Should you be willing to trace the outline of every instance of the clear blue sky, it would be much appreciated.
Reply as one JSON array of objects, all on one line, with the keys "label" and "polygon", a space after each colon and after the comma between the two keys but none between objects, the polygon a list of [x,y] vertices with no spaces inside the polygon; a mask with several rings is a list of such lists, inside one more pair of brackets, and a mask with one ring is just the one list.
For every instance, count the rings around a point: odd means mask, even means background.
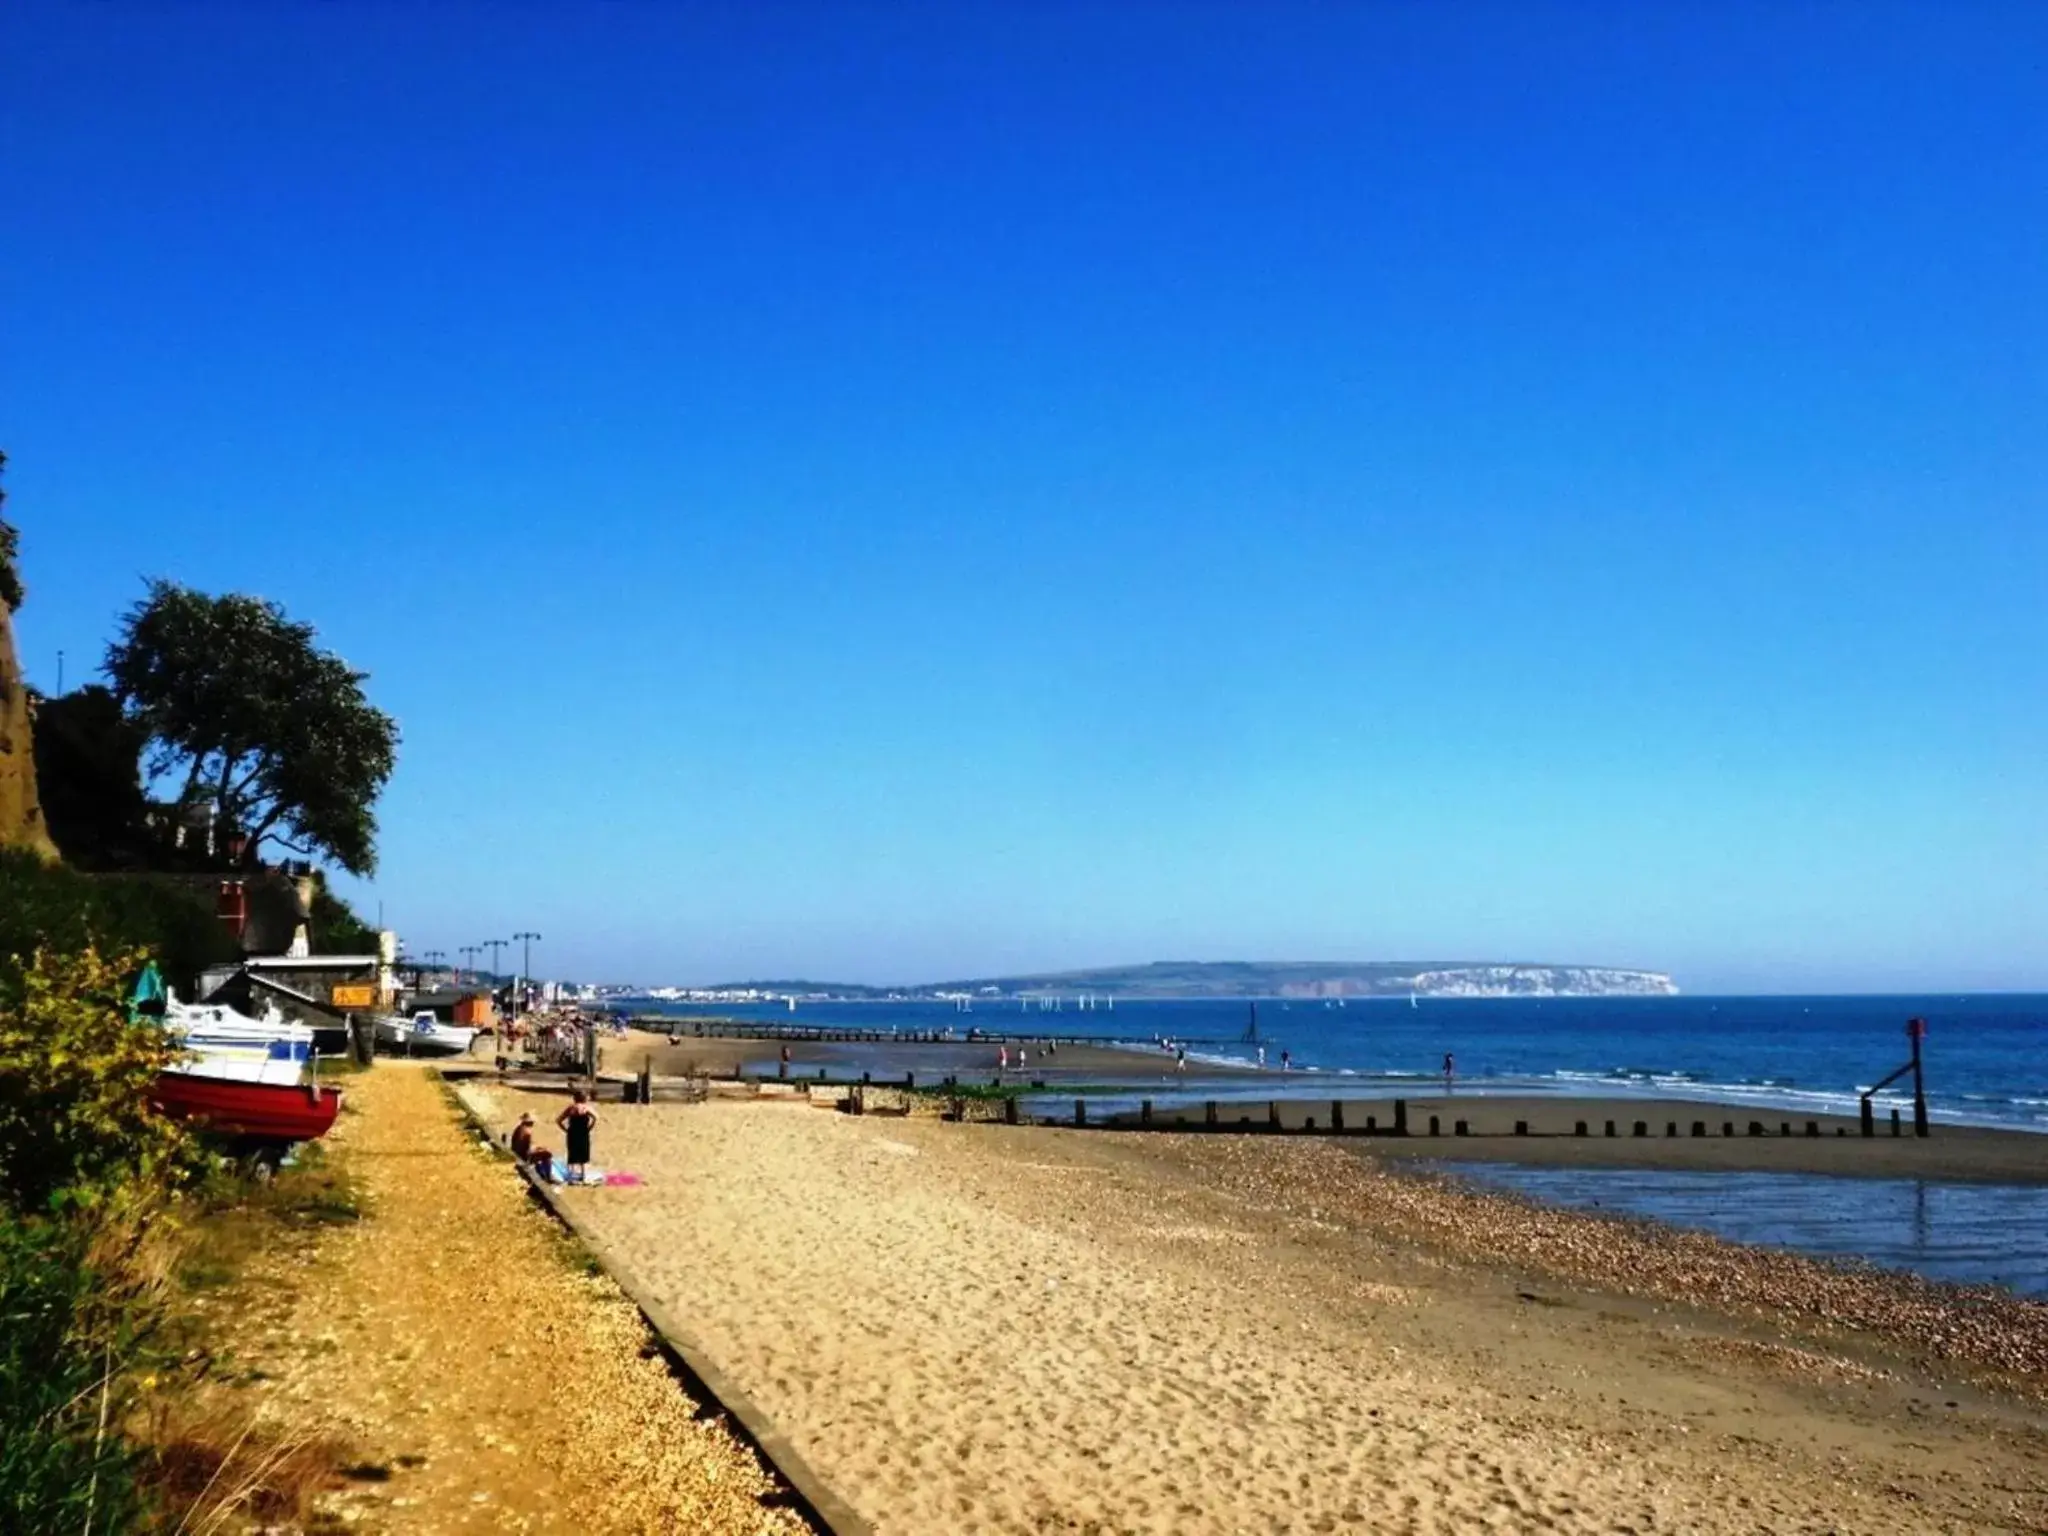
[{"label": "clear blue sky", "polygon": [[1693,989],[2048,986],[2048,7],[1870,5],[85,6],[16,0],[0,16],[0,433],[32,594],[17,623],[35,681],[82,675],[148,574],[277,597],[371,676],[405,732],[372,889],[415,950],[538,928],[552,973],[677,981],[793,973],[874,981],[1157,958],[1526,957],[1667,967]]}]

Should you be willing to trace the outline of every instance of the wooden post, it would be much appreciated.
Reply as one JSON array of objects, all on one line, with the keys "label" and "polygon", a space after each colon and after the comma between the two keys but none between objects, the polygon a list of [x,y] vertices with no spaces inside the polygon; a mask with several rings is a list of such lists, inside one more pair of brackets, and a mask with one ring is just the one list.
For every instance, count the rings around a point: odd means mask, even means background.
[{"label": "wooden post", "polygon": [[1011,1095],[1005,1098],[1005,1123],[1013,1126],[1020,1123],[1020,1102],[1017,1096]]},{"label": "wooden post", "polygon": [[1696,1121],[1692,1123],[1691,1132],[1692,1136],[1696,1138],[1706,1136],[1706,1126],[1705,1122]]},{"label": "wooden post", "polygon": [[1440,1121],[1438,1116],[1431,1115],[1428,1122],[1428,1136],[1435,1137],[1440,1136]]},{"label": "wooden post", "polygon": [[1675,1122],[1667,1122],[1667,1128],[1666,1132],[1667,1138],[1676,1138],[1678,1135],[1678,1124]]},{"label": "wooden post", "polygon": [[1140,1112],[1140,1122],[1142,1126],[1150,1127],[1153,1121],[1153,1101],[1148,1098],[1141,1101]]},{"label": "wooden post", "polygon": [[1074,1125],[1079,1128],[1087,1124],[1085,1099],[1076,1098],[1074,1102]]},{"label": "wooden post", "polygon": [[1281,1120],[1280,1109],[1278,1101],[1269,1101],[1268,1127],[1276,1131],[1281,1129]]},{"label": "wooden post", "polygon": [[1765,1128],[1761,1122],[1752,1121],[1748,1123],[1747,1134],[1752,1137],[1757,1137],[1765,1135]]},{"label": "wooden post", "polygon": [[1722,1126],[1722,1134],[1724,1138],[1732,1138],[1735,1134],[1735,1128],[1733,1122],[1724,1122]]},{"label": "wooden post", "polygon": [[1861,1135],[1865,1138],[1872,1138],[1875,1134],[1873,1108],[1869,1095],[1865,1094],[1860,1099],[1860,1125]]},{"label": "wooden post", "polygon": [[1366,1118],[1365,1131],[1367,1135],[1378,1134],[1377,1116],[1369,1113]]},{"label": "wooden post", "polygon": [[1914,1088],[1914,1135],[1919,1138],[1926,1138],[1930,1134],[1922,1065],[1922,1041],[1926,1032],[1925,1019],[1915,1018],[1909,1021],[1908,1029],[1912,1050],[1912,1069]]},{"label": "wooden post", "polygon": [[1330,1127],[1333,1132],[1341,1134],[1345,1130],[1343,1104],[1341,1100],[1332,1100],[1330,1114]]},{"label": "wooden post", "polygon": [[1212,1100],[1205,1103],[1205,1122],[1208,1127],[1215,1127],[1218,1123],[1218,1102]]},{"label": "wooden post", "polygon": [[1639,1138],[1646,1137],[1648,1132],[1648,1127],[1646,1122],[1638,1121],[1633,1124],[1633,1135]]},{"label": "wooden post", "polygon": [[1604,1136],[1608,1138],[1612,1138],[1616,1136],[1616,1121],[1609,1119],[1604,1122]]},{"label": "wooden post", "polygon": [[1394,1119],[1393,1134],[1405,1137],[1408,1133],[1408,1108],[1406,1100],[1397,1098],[1394,1102]]},{"label": "wooden post", "polygon": [[1901,1112],[1895,1107],[1890,1110],[1890,1119],[1891,1133],[1894,1138],[1900,1137],[1902,1130]]},{"label": "wooden post", "polygon": [[1514,1128],[1514,1135],[1521,1137],[1525,1137],[1529,1134],[1528,1127],[1528,1122],[1524,1120],[1516,1120]]},{"label": "wooden post", "polygon": [[644,1104],[652,1104],[652,1075],[651,1061],[643,1062],[639,1080],[639,1103]]},{"label": "wooden post", "polygon": [[1588,1135],[1588,1123],[1582,1120],[1575,1122],[1574,1133],[1575,1137],[1584,1137]]},{"label": "wooden post", "polygon": [[905,1091],[914,1091],[915,1087],[915,1076],[914,1072],[906,1072],[904,1082],[904,1087]]},{"label": "wooden post", "polygon": [[1469,1136],[1469,1126],[1467,1121],[1460,1119],[1454,1123],[1454,1135],[1461,1137]]},{"label": "wooden post", "polygon": [[1818,1122],[1810,1120],[1805,1123],[1805,1134],[1809,1137],[1818,1137],[1820,1133]]}]

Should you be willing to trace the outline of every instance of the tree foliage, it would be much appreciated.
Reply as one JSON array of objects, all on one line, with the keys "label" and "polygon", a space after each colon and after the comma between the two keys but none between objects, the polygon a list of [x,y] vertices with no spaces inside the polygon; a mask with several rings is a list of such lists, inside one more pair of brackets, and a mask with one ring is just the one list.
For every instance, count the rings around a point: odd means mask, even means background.
[{"label": "tree foliage", "polygon": [[142,728],[128,718],[110,688],[90,684],[62,696],[41,700],[35,714],[34,759],[45,820],[51,835],[66,860],[79,867],[93,869],[147,867],[162,860],[166,840],[150,827],[141,766],[146,743]]},{"label": "tree foliage", "polygon": [[100,1203],[128,1185],[149,1185],[180,1161],[187,1143],[179,1128],[151,1106],[147,1091],[174,1054],[168,1033],[154,1021],[131,1022],[124,1005],[125,989],[145,958],[139,952],[107,956],[89,948],[75,953],[38,950],[21,971],[19,992],[0,1007],[0,1206],[27,1213]]},{"label": "tree foliage", "polygon": [[305,857],[323,857],[358,876],[375,868],[375,803],[395,765],[398,732],[394,720],[367,702],[364,675],[316,645],[312,626],[289,619],[277,603],[241,595],[213,596],[159,579],[125,619],[105,665],[117,697],[152,744],[148,767],[154,776],[183,775],[180,806],[212,804],[220,826],[247,834],[246,861],[254,864],[269,841]]}]

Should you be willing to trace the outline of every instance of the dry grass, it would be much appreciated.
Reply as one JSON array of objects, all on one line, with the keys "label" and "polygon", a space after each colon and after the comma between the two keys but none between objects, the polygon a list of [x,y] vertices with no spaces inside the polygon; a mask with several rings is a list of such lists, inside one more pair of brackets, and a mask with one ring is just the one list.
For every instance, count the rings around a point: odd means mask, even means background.
[{"label": "dry grass", "polygon": [[199,1193],[196,1213],[176,1229],[164,1226],[131,1259],[133,1271],[149,1274],[167,1310],[163,1352],[172,1363],[146,1385],[144,1408],[127,1430],[148,1452],[142,1475],[161,1512],[157,1529],[183,1536],[217,1536],[254,1527],[304,1531],[326,1530],[314,1510],[320,1494],[341,1484],[354,1452],[346,1442],[272,1423],[238,1391],[249,1375],[234,1346],[238,1336],[289,1301],[288,1265],[307,1255],[325,1231],[361,1219],[360,1192],[352,1179],[314,1146],[267,1184],[223,1175]]}]

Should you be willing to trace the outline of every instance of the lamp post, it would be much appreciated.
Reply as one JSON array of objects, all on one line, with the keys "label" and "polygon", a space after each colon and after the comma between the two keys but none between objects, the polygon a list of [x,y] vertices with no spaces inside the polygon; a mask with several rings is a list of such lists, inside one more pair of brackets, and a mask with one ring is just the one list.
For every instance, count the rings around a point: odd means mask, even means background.
[{"label": "lamp post", "polygon": [[466,963],[458,975],[458,988],[462,985],[461,974],[466,973],[473,977],[475,969],[474,957],[480,952],[478,947],[473,945],[458,946],[458,953],[465,958]]},{"label": "lamp post", "polygon": [[513,939],[522,943],[523,953],[519,993],[515,995],[514,1012],[515,1020],[530,984],[531,968],[531,943],[542,940],[542,934],[532,931],[522,931],[513,933]]},{"label": "lamp post", "polygon": [[[499,966],[499,952],[509,944],[510,940],[500,939],[480,941],[479,949],[490,949],[493,955],[491,986],[494,995]],[[493,1012],[494,1056],[501,1064],[504,1058],[502,1028],[494,1005]]]}]

